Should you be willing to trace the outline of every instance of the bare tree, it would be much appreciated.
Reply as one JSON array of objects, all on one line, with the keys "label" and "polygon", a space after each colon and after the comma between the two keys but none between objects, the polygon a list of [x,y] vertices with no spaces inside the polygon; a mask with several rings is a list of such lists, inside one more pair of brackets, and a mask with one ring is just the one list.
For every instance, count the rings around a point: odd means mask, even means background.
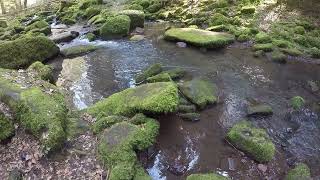
[{"label": "bare tree", "polygon": [[24,7],[26,10],[27,6],[27,0],[24,0]]},{"label": "bare tree", "polygon": [[1,10],[2,14],[6,14],[6,10],[4,5],[4,1],[2,0],[0,0],[0,2]]}]

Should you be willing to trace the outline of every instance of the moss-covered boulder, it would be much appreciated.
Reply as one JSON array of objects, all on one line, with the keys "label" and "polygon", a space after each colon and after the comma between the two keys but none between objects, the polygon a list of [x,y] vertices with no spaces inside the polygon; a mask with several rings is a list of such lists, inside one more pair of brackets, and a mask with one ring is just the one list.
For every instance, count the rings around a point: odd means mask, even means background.
[{"label": "moss-covered boulder", "polygon": [[183,69],[179,68],[175,68],[175,69],[168,70],[161,72],[161,74],[168,73],[172,80],[177,80],[183,78],[186,74],[187,72]]},{"label": "moss-covered boulder", "polygon": [[99,142],[98,151],[100,159],[107,165],[111,173],[109,178],[110,180],[131,179],[141,178],[146,179],[150,179],[141,166],[138,161],[135,151],[140,151],[146,149],[154,143],[159,130],[159,123],[153,119],[145,118],[145,122],[142,127],[125,122],[119,123],[104,131]]},{"label": "moss-covered boulder", "polygon": [[274,47],[275,46],[271,43],[267,43],[265,44],[256,44],[253,46],[253,50],[256,51],[260,51],[260,50],[265,52],[269,52],[273,51]]},{"label": "moss-covered boulder", "polygon": [[96,38],[95,34],[91,33],[88,33],[88,35],[87,33],[85,37],[89,40],[87,41],[91,42],[93,41],[97,39]]},{"label": "moss-covered boulder", "polygon": [[275,154],[275,147],[271,140],[265,131],[266,130],[255,128],[250,122],[246,121],[241,121],[232,127],[232,129],[228,132],[227,137],[233,145],[242,150],[246,152],[251,156],[257,161],[262,163],[270,161],[274,156]]},{"label": "moss-covered boulder", "polygon": [[263,116],[272,115],[273,113],[273,111],[271,107],[272,106],[261,104],[257,105],[252,105],[248,107],[247,112],[248,116],[257,116],[261,115]]},{"label": "moss-covered boulder", "polygon": [[106,22],[103,25],[100,29],[100,35],[102,39],[106,40],[116,38],[121,38],[128,35],[129,33],[131,22],[130,18],[126,15],[120,15],[116,16],[107,18]]},{"label": "moss-covered boulder", "polygon": [[302,108],[304,106],[305,102],[304,98],[303,98],[300,96],[296,96],[292,98],[291,97],[290,103],[292,108],[296,110],[298,110]]},{"label": "moss-covered boulder", "polygon": [[135,77],[135,82],[137,83],[141,83],[145,81],[150,77],[154,76],[162,72],[162,65],[158,63],[152,65],[151,66],[144,70],[139,74]]},{"label": "moss-covered boulder", "polygon": [[52,80],[53,76],[52,75],[53,71],[52,67],[48,65],[44,65],[42,62],[38,61],[35,62],[31,65],[28,67],[28,71],[30,71],[36,73],[36,76],[40,76],[38,77],[44,80],[50,80],[48,81]]},{"label": "moss-covered boulder", "polygon": [[11,120],[9,119],[0,111],[0,142],[9,138],[14,135],[14,133],[15,129]]},{"label": "moss-covered boulder", "polygon": [[102,117],[97,119],[97,120],[92,126],[92,131],[96,134],[100,133],[101,132],[105,129],[111,127],[111,126],[120,122],[126,121],[129,119],[123,116],[108,116],[106,117]]},{"label": "moss-covered boulder", "polygon": [[267,43],[271,43],[272,41],[271,37],[266,33],[262,32],[258,32],[260,33],[256,34],[255,38],[255,42],[264,44]]},{"label": "moss-covered boulder", "polygon": [[66,57],[73,57],[82,55],[87,53],[92,52],[98,49],[99,47],[92,45],[77,45],[79,46],[75,46],[64,49],[61,50],[61,54]]},{"label": "moss-covered boulder", "polygon": [[307,180],[311,179],[311,175],[309,167],[305,164],[304,163],[300,163],[298,164],[297,164],[295,168],[290,170],[289,171],[285,178],[285,180]]},{"label": "moss-covered boulder", "polygon": [[168,82],[172,81],[172,80],[169,74],[167,73],[163,73],[147,78],[147,82],[149,83],[160,82]]},{"label": "moss-covered boulder", "polygon": [[171,82],[161,82],[157,83],[151,83],[142,85],[134,88],[130,88],[120,92],[112,95],[98,102],[92,106],[87,109],[88,113],[94,116],[97,116],[102,113],[106,115],[121,115],[128,116],[133,115],[137,113],[165,113],[172,112],[176,111],[179,102],[178,90],[175,84]]},{"label": "moss-covered boulder", "polygon": [[102,11],[98,8],[92,7],[90,7],[86,9],[84,15],[87,19],[89,19],[96,15],[97,15]]},{"label": "moss-covered boulder", "polygon": [[45,34],[45,35],[49,35],[51,33],[51,29],[49,25],[46,21],[42,20],[38,20],[40,21],[37,21],[33,23],[25,28],[26,31],[38,31]]},{"label": "moss-covered boulder", "polygon": [[214,26],[218,25],[229,24],[230,20],[229,18],[224,15],[220,13],[214,13],[216,14],[212,14],[214,15],[210,17],[209,22],[209,26]]},{"label": "moss-covered boulder", "polygon": [[179,84],[179,89],[184,96],[193,103],[200,108],[205,108],[207,105],[216,103],[217,101],[216,93],[217,89],[216,85],[207,81],[199,79],[193,79],[193,80],[185,82]]},{"label": "moss-covered boulder", "polygon": [[193,174],[188,176],[187,179],[188,180],[230,180],[230,178],[222,176],[217,174],[211,173],[207,174]]},{"label": "moss-covered boulder", "polygon": [[199,29],[189,28],[173,28],[166,31],[164,37],[166,40],[173,41],[182,41],[194,46],[208,48],[221,48],[231,43],[235,40],[234,36],[230,34],[221,32],[213,32]]},{"label": "moss-covered boulder", "polygon": [[17,109],[17,117],[23,126],[35,136],[39,138],[42,143],[44,152],[48,153],[61,147],[66,137],[65,130],[66,121],[67,109],[64,102],[64,97],[60,93],[56,92],[50,94],[45,92],[38,88],[31,88],[21,92],[20,97],[19,105]]},{"label": "moss-covered boulder", "polygon": [[15,40],[3,43],[0,44],[0,67],[4,68],[8,68],[12,69],[21,68],[31,65],[34,61],[40,61],[42,62],[46,60],[54,57],[59,54],[59,49],[52,40],[45,37],[42,37],[28,37]]},{"label": "moss-covered boulder", "polygon": [[131,31],[137,27],[144,27],[145,15],[143,11],[135,10],[124,10],[119,13],[119,14],[124,15],[130,16],[129,17],[131,21],[130,26]]}]

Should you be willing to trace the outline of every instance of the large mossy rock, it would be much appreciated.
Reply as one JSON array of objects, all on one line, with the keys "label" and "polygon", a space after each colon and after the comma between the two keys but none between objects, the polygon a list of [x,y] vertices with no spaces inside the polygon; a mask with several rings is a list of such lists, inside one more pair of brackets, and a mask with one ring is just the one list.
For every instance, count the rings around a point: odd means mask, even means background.
[{"label": "large mossy rock", "polygon": [[137,113],[165,113],[172,112],[176,111],[179,101],[178,92],[177,86],[171,82],[160,82],[158,83],[151,83],[142,85],[134,88],[130,88],[120,92],[112,95],[98,102],[92,106],[87,109],[88,113],[94,116],[98,116],[99,114],[112,115],[121,115],[128,116],[133,115]]},{"label": "large mossy rock", "polygon": [[92,125],[92,129],[93,133],[98,134],[104,130],[105,129],[111,127],[111,126],[120,122],[126,121],[129,119],[123,116],[106,116],[108,117],[104,117],[98,118],[96,122]]},{"label": "large mossy rock", "polygon": [[0,111],[0,142],[9,138],[14,135],[14,129],[15,131],[13,124],[11,120],[9,119]]},{"label": "large mossy rock", "polygon": [[297,164],[295,168],[290,170],[289,171],[285,178],[285,180],[309,180],[311,179],[311,175],[309,167],[306,164],[300,163],[298,164]]},{"label": "large mossy rock", "polygon": [[45,35],[49,35],[51,33],[51,29],[49,24],[45,21],[44,20],[41,20],[37,21],[33,23],[25,28],[26,31],[38,31],[45,34]]},{"label": "large mossy rock", "polygon": [[193,174],[188,176],[187,179],[188,180],[227,180],[231,179],[217,174],[211,173],[209,174]]},{"label": "large mossy rock", "polygon": [[143,82],[149,78],[158,74],[162,72],[162,65],[158,63],[152,65],[151,66],[144,70],[139,74],[135,77],[135,82],[138,83],[138,84]]},{"label": "large mossy rock", "polygon": [[138,161],[135,151],[139,151],[144,150],[150,146],[154,143],[159,130],[159,123],[153,119],[142,117],[144,122],[142,126],[135,125],[125,122],[119,123],[104,131],[99,142],[98,151],[100,158],[108,167],[110,171],[110,180],[132,179],[141,180],[138,178],[150,179],[141,166]]},{"label": "large mossy rock", "polygon": [[173,41],[181,41],[185,42],[194,46],[208,48],[221,48],[231,43],[235,40],[234,36],[230,34],[221,32],[213,32],[199,29],[191,28],[173,28],[166,31],[164,37],[166,40]]},{"label": "large mossy rock", "polygon": [[127,36],[129,33],[131,21],[129,17],[126,15],[120,15],[113,17],[109,17],[100,29],[100,35],[102,39],[107,40],[117,38],[121,38]]},{"label": "large mossy rock", "polygon": [[201,109],[206,107],[207,105],[216,103],[217,101],[216,93],[217,89],[216,85],[207,81],[200,79],[193,79],[193,80],[185,82],[179,84],[179,89],[184,96],[191,102],[196,105]]},{"label": "large mossy rock", "polygon": [[227,135],[227,137],[231,142],[233,145],[242,150],[246,152],[251,156],[257,161],[262,163],[270,161],[274,156],[275,154],[275,147],[271,140],[267,134],[263,129],[254,128],[250,122],[246,121],[241,121],[232,127],[232,128]]},{"label": "large mossy rock", "polygon": [[52,40],[45,37],[27,37],[12,41],[6,42],[0,44],[0,67],[5,68],[13,69],[22,68],[30,65],[37,60],[42,62],[46,60],[54,57],[59,54],[59,49]]},{"label": "large mossy rock", "polygon": [[73,57],[82,55],[87,53],[92,52],[98,49],[99,47],[91,45],[77,45],[79,46],[75,46],[67,48],[61,50],[61,54],[66,57]]},{"label": "large mossy rock", "polygon": [[66,121],[67,109],[65,105],[64,98],[61,94],[56,92],[52,93],[43,92],[40,88],[31,88],[21,92],[19,104],[17,110],[17,117],[23,126],[35,136],[39,138],[42,143],[44,152],[48,153],[54,150],[61,148],[66,137],[65,129]]},{"label": "large mossy rock", "polygon": [[129,16],[130,20],[131,20],[130,27],[131,30],[135,29],[137,27],[144,27],[145,15],[143,11],[135,10],[124,10],[119,13],[120,14]]}]

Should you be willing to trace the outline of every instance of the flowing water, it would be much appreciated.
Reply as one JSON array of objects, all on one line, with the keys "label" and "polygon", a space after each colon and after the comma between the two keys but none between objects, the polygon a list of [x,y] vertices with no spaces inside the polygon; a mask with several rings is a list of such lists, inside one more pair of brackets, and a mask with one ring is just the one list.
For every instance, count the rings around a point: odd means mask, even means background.
[{"label": "flowing water", "polygon": [[[320,176],[320,129],[319,110],[320,94],[311,91],[308,85],[308,81],[320,80],[320,66],[315,63],[305,63],[294,60],[284,65],[275,63],[266,58],[257,59],[252,56],[252,52],[247,48],[248,44],[235,44],[225,49],[205,52],[194,48],[179,48],[173,43],[164,41],[161,37],[167,24],[153,23],[147,23],[145,29],[146,40],[138,42],[131,42],[127,40],[99,41],[89,42],[85,39],[78,38],[67,44],[61,46],[61,48],[82,44],[93,44],[101,47],[99,50],[79,58],[62,60],[62,69],[58,83],[72,91],[74,105],[79,109],[84,109],[99,100],[123,89],[134,86],[134,76],[145,68],[154,63],[161,63],[166,68],[180,67],[188,71],[190,76],[207,78],[219,86],[219,103],[201,112],[201,121],[194,123],[186,122],[181,120],[174,114],[158,117],[161,125],[156,145],[147,152],[141,153],[141,160],[150,175],[156,180],[166,180],[184,179],[188,174],[200,172],[215,172],[238,179],[262,179],[266,177],[273,179],[281,179],[290,166],[295,162],[306,162],[310,167],[314,176]],[[265,103],[271,105],[274,111],[274,115],[270,117],[250,119],[254,124],[267,130],[277,147],[277,155],[267,166],[267,172],[263,173],[258,169],[258,165],[231,146],[224,138],[227,131],[234,123],[245,118],[247,105],[252,101]],[[306,101],[306,108],[299,112],[293,112],[288,105],[290,98],[298,95],[304,97]]]}]

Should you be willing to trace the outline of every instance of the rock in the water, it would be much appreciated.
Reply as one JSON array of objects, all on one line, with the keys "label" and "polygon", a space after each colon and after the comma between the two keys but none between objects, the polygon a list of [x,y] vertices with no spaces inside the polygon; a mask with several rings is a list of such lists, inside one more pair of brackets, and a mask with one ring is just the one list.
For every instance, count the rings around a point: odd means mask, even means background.
[{"label": "rock in the water", "polygon": [[184,42],[177,42],[176,45],[181,48],[186,48],[187,46],[188,45]]},{"label": "rock in the water", "polygon": [[271,107],[272,106],[266,105],[260,104],[262,105],[255,105],[249,106],[247,112],[248,116],[256,116],[263,115],[261,116],[272,115],[273,113],[273,111]]},{"label": "rock in the water", "polygon": [[200,108],[205,108],[207,105],[216,103],[217,101],[216,92],[216,88],[215,84],[213,84],[207,81],[199,79],[193,79],[193,80],[182,83],[179,84],[179,88],[183,95],[193,103],[199,107]]},{"label": "rock in the water", "polygon": [[129,16],[130,20],[131,20],[130,25],[130,29],[133,30],[137,27],[141,27],[140,28],[144,27],[144,25],[145,15],[143,11],[135,10],[124,10],[119,13],[120,14]]},{"label": "rock in the water", "polygon": [[8,180],[23,180],[22,173],[19,169],[16,168],[14,169],[11,171],[10,171],[9,175]]},{"label": "rock in the water", "polygon": [[74,39],[79,36],[79,32],[73,31],[67,31],[69,32],[65,32],[54,35],[49,38],[56,43],[68,42]]},{"label": "rock in the water", "polygon": [[131,37],[130,40],[131,41],[142,41],[145,37],[142,35],[135,35]]},{"label": "rock in the water", "polygon": [[286,174],[285,180],[307,180],[311,179],[311,175],[309,167],[306,164],[300,163],[298,164],[297,164],[295,168],[290,170],[287,175]]},{"label": "rock in the water", "polygon": [[133,115],[137,113],[142,113],[146,112],[151,113],[162,113],[175,112],[179,103],[178,90],[175,84],[171,82],[160,82],[156,83],[150,83],[139,86],[134,88],[130,88],[120,92],[112,95],[100,101],[87,109],[88,113],[94,116],[98,116],[100,113],[104,113],[106,115],[125,115],[123,116]]},{"label": "rock in the water", "polygon": [[275,147],[271,140],[267,134],[263,129],[254,128],[250,122],[246,121],[241,121],[232,127],[232,128],[227,135],[227,137],[231,142],[233,145],[242,150],[246,152],[251,156],[257,161],[262,163],[263,162],[267,162],[271,160],[274,156],[275,154]]},{"label": "rock in the water", "polygon": [[163,37],[167,40],[172,41],[182,41],[187,43],[188,44],[199,47],[212,48],[221,48],[226,46],[234,41],[234,36],[230,34],[221,32],[213,32],[199,29],[189,28],[172,28],[165,32],[165,36]]},{"label": "rock in the water", "polygon": [[172,80],[169,74],[167,73],[160,73],[162,74],[158,74],[154,76],[147,78],[147,82],[149,83],[160,82],[168,82],[172,81]]},{"label": "rock in the water", "polygon": [[152,65],[146,69],[141,73],[138,75],[137,75],[135,79],[136,83],[141,83],[146,80],[147,80],[147,78],[154,76],[162,72],[162,65],[157,63],[157,64]]},{"label": "rock in the water", "polygon": [[176,69],[167,70],[162,72],[161,74],[164,73],[168,73],[172,80],[177,80],[183,78],[186,74],[187,72],[184,70],[180,68],[174,68]]},{"label": "rock in the water", "polygon": [[0,142],[4,140],[6,140],[14,135],[14,131],[15,131],[12,121],[9,119],[0,111]]},{"label": "rock in the water", "polygon": [[191,113],[196,111],[196,109],[195,105],[179,105],[178,107],[178,111],[181,112],[187,113]]},{"label": "rock in the water", "polygon": [[293,109],[297,110],[301,109],[304,105],[305,104],[305,100],[300,96],[296,96],[292,98],[291,97],[291,102],[290,102]]},{"label": "rock in the water", "polygon": [[131,20],[130,19],[127,15],[120,15],[113,17],[109,17],[100,29],[100,35],[102,39],[107,40],[117,38],[121,38],[127,36],[129,33]]},{"label": "rock in the water", "polygon": [[86,34],[86,37],[90,43],[91,42],[94,41],[96,38],[95,34],[91,33],[87,33],[89,34]]},{"label": "rock in the water", "polygon": [[59,49],[54,42],[47,38],[38,36],[39,37],[29,37],[18,39],[13,41],[5,42],[0,44],[0,67],[5,68],[13,69],[26,67],[30,65],[37,60],[42,62],[46,60],[54,57],[59,54]]},{"label": "rock in the water", "polygon": [[188,176],[186,180],[230,180],[230,178],[219,175],[217,174],[212,173],[208,174],[193,174]]},{"label": "rock in the water", "polygon": [[200,121],[200,114],[198,113],[185,113],[183,114],[179,114],[179,118],[180,116],[183,120],[188,121],[194,122],[199,121]]},{"label": "rock in the water", "polygon": [[98,49],[99,47],[91,45],[77,45],[79,46],[75,46],[64,49],[61,50],[61,54],[66,57],[73,57],[82,55],[87,53],[92,52]]}]

